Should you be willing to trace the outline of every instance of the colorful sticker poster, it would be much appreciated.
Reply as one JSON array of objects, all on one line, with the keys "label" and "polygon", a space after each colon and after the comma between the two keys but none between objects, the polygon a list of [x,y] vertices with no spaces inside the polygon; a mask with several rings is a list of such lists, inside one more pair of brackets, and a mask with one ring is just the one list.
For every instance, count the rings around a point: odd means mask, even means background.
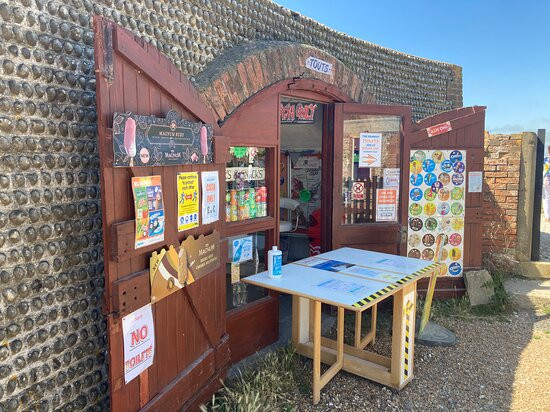
[{"label": "colorful sticker poster", "polygon": [[382,133],[360,133],[359,150],[359,168],[370,168],[381,167],[382,147]]},{"label": "colorful sticker poster", "polygon": [[376,221],[397,221],[397,212],[398,208],[397,199],[397,189],[378,189],[376,192]]},{"label": "colorful sticker poster", "polygon": [[383,188],[399,188],[400,178],[400,169],[398,168],[384,168],[383,171]]},{"label": "colorful sticker poster", "polygon": [[442,266],[441,275],[448,276],[461,276],[463,272],[464,230],[466,185],[466,150],[412,150],[410,156],[408,227],[408,234],[407,247],[408,257],[441,262]]},{"label": "colorful sticker poster", "polygon": [[473,193],[481,193],[482,191],[483,172],[481,171],[473,171],[468,173],[468,192]]},{"label": "colorful sticker poster", "polygon": [[155,345],[155,337],[154,324],[151,304],[148,304],[122,318],[123,341],[124,351],[124,371],[125,383],[127,384],[153,364]]},{"label": "colorful sticker poster", "polygon": [[199,226],[199,195],[198,172],[189,172],[187,173],[178,173],[177,178],[178,214],[178,230],[179,232]]},{"label": "colorful sticker poster", "polygon": [[202,220],[203,224],[207,224],[215,222],[219,219],[219,182],[218,171],[201,172],[202,188]]},{"label": "colorful sticker poster", "polygon": [[164,240],[165,219],[163,197],[161,181],[161,176],[147,176],[145,177],[132,177],[131,182],[134,199],[136,228],[135,233],[135,249],[159,242]]}]

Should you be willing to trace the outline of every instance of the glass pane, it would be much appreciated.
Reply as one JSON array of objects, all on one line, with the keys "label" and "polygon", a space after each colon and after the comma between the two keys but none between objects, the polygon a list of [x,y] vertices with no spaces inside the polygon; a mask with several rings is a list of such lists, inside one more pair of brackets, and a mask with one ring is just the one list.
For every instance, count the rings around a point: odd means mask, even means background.
[{"label": "glass pane", "polygon": [[227,275],[226,279],[227,295],[227,310],[236,308],[259,299],[267,295],[267,291],[263,288],[252,285],[248,285],[240,281],[241,279],[266,270],[265,257],[265,232],[257,232],[250,234],[236,236],[228,238],[228,261],[226,271]]},{"label": "glass pane", "polygon": [[266,148],[248,147],[230,147],[231,159],[226,168],[226,196],[225,200],[226,214],[226,222],[240,221],[267,216],[267,191],[265,179],[266,173],[265,167],[266,153]]},{"label": "glass pane", "polygon": [[398,222],[399,210],[398,206],[400,181],[401,121],[401,116],[383,115],[344,114],[343,145],[343,166],[342,202],[344,211],[342,217],[342,224],[350,224],[376,222]]}]

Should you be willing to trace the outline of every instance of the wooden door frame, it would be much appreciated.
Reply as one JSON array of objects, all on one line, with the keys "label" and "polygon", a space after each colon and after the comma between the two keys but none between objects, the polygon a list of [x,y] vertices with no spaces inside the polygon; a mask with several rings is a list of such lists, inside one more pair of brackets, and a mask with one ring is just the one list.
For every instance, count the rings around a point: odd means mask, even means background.
[{"label": "wooden door frame", "polygon": [[[343,131],[344,113],[348,113],[370,115],[387,115],[400,116],[402,128],[401,134],[400,157],[400,165],[401,171],[400,178],[401,182],[399,206],[399,214],[401,219],[399,223],[398,235],[399,253],[403,256],[406,252],[406,247],[401,233],[403,229],[403,225],[407,223],[407,208],[403,206],[403,200],[407,198],[408,194],[408,187],[406,183],[408,180],[408,153],[410,145],[409,139],[411,127],[411,122],[412,110],[411,106],[398,105],[363,104],[355,103],[335,104],[334,123],[334,142],[343,141]],[[334,149],[333,159],[334,169],[332,179],[334,198],[340,198],[342,191],[342,169],[341,167],[343,155],[341,146]],[[332,217],[331,218],[332,229],[335,233],[335,227],[340,225],[342,213],[342,201],[334,202]],[[382,228],[388,225],[387,223],[372,223],[358,224],[354,229],[354,225],[350,225],[349,229],[355,231],[357,235],[360,235],[364,225],[369,225],[373,229]]]}]

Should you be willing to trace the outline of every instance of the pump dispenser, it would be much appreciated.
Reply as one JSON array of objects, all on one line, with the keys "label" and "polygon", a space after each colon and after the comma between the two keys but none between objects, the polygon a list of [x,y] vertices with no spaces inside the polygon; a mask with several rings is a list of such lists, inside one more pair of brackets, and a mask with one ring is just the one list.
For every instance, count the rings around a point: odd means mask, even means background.
[{"label": "pump dispenser", "polygon": [[272,249],[268,253],[268,277],[275,279],[281,278],[282,274],[282,252],[276,248],[278,247],[273,245]]}]

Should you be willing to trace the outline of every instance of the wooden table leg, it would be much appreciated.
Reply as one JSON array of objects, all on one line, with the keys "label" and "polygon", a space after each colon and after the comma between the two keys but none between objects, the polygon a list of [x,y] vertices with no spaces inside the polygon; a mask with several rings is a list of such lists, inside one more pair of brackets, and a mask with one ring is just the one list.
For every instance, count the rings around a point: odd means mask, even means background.
[{"label": "wooden table leg", "polygon": [[317,301],[313,301],[313,371],[313,404],[319,403],[320,399],[320,392],[321,386],[320,384],[321,370],[320,366],[321,362],[321,302]]},{"label": "wooden table leg", "polygon": [[363,338],[361,328],[362,320],[362,312],[356,312],[355,325],[355,347],[359,349],[364,349],[369,343],[374,345],[376,334],[377,308],[377,303],[371,307],[371,314],[370,331]]}]

